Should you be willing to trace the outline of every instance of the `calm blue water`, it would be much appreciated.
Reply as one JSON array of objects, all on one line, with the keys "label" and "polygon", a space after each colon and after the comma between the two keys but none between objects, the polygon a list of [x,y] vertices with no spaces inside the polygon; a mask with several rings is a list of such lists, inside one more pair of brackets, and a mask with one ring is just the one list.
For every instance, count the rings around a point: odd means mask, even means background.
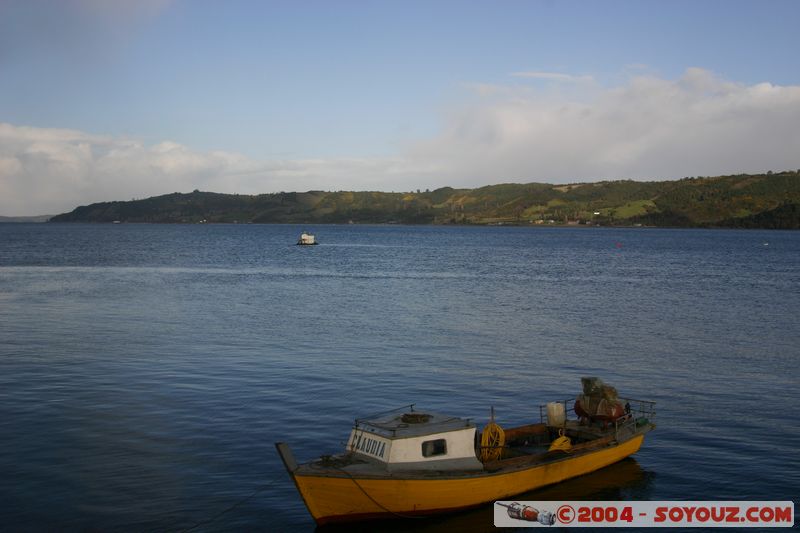
[{"label": "calm blue water", "polygon": [[[314,526],[273,448],[275,440],[288,440],[301,460],[340,450],[354,417],[411,403],[485,422],[493,405],[502,426],[537,421],[539,403],[576,395],[583,375],[600,375],[627,396],[657,400],[659,426],[636,457],[600,472],[528,495],[525,499],[579,499],[800,500],[800,425],[794,412],[800,398],[800,232],[694,230],[358,226],[180,225],[0,225],[0,530],[179,530],[201,523],[200,530],[311,530]],[[492,507],[449,517],[383,525],[393,529],[492,531]],[[314,230],[322,246],[293,246],[301,229]],[[209,523],[218,513],[258,491],[256,495]]]}]

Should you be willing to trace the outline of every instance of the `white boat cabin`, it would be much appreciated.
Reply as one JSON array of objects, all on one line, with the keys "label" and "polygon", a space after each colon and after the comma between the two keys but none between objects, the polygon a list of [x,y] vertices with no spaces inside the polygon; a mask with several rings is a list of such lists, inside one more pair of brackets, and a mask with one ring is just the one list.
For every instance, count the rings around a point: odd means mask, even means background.
[{"label": "white boat cabin", "polygon": [[428,412],[412,411],[403,413],[394,413],[365,420],[357,420],[351,432],[346,451],[360,458],[383,463],[389,471],[428,470],[479,470],[483,467],[476,455],[476,427],[470,420]]},{"label": "white boat cabin", "polygon": [[310,233],[303,231],[301,234],[297,243],[299,245],[317,245],[314,235]]}]

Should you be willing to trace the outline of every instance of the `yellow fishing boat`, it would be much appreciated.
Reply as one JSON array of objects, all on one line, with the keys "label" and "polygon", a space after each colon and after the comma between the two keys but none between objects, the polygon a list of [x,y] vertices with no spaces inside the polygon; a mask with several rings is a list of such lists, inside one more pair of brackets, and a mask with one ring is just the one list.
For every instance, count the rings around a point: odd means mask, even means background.
[{"label": "yellow fishing boat", "polygon": [[616,397],[616,391],[596,378],[583,378],[584,393],[573,400],[553,402],[540,406],[540,422],[504,430],[492,419],[480,434],[472,420],[414,409],[413,405],[355,421],[344,453],[298,464],[287,444],[279,442],[276,447],[310,513],[318,524],[380,518],[404,517],[454,511],[509,497],[597,470],[634,454],[641,446],[646,433],[654,428],[654,402]]}]

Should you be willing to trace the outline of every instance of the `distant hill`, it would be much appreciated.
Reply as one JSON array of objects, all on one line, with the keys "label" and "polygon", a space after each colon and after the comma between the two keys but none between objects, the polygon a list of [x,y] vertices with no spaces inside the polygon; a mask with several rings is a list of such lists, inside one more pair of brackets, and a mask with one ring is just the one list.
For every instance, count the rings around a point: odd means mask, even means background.
[{"label": "distant hill", "polygon": [[223,194],[208,192],[176,193],[139,200],[96,203],[51,218],[52,222],[247,223],[391,223],[414,224],[501,224],[516,225],[581,224],[698,227],[746,227],[800,229],[800,175],[795,171],[764,174],[685,178],[675,181],[640,182],[636,181],[611,181],[557,185],[536,183],[491,185],[475,189],[455,189],[447,187],[432,191],[400,193],[372,192],[327,192],[317,191],[251,195]]},{"label": "distant hill", "polygon": [[0,216],[0,223],[41,223],[49,221],[53,215],[40,215],[38,216],[22,216],[14,217],[4,216]]}]

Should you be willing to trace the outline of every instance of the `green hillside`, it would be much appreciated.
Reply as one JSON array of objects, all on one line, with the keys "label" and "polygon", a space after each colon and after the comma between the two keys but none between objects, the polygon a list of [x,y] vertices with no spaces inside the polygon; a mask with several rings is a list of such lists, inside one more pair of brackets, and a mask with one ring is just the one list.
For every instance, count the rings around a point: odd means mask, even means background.
[{"label": "green hillside", "polygon": [[342,191],[338,192],[315,191],[253,195],[223,194],[207,192],[176,193],[140,200],[96,203],[53,217],[51,222],[141,222],[174,223],[385,223],[421,224],[502,224],[525,225],[576,224],[676,226],[681,227],[751,227],[795,229],[800,227],[800,176],[797,171],[766,174],[687,178],[675,181],[640,182],[636,181],[611,181],[562,185],[539,184],[501,184],[472,189],[443,188],[432,191],[400,193]]}]

